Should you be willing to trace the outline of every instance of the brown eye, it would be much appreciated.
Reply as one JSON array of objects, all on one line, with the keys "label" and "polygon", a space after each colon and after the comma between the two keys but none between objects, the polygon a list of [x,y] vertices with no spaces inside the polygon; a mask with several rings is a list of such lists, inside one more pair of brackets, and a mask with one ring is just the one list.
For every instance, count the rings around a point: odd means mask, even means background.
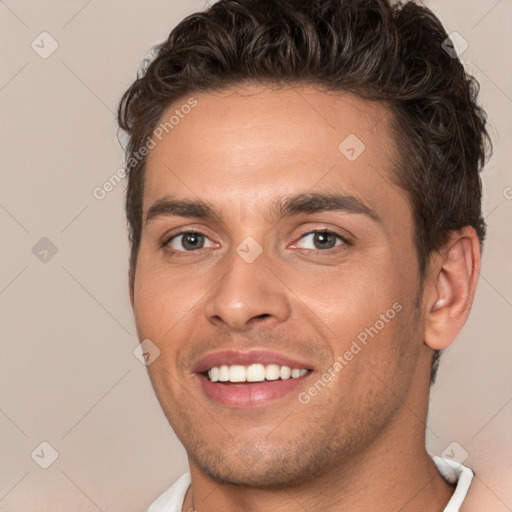
[{"label": "brown eye", "polygon": [[209,238],[201,233],[197,232],[184,232],[173,236],[168,240],[167,245],[173,250],[182,252],[187,251],[193,251],[205,247],[205,241]]}]

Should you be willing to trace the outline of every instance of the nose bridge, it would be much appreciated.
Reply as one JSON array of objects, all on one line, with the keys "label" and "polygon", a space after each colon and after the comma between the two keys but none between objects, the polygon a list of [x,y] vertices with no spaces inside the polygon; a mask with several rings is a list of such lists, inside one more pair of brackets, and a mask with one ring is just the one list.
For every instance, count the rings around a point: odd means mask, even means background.
[{"label": "nose bridge", "polygon": [[220,321],[236,329],[243,329],[252,319],[257,317],[264,318],[271,317],[276,321],[283,321],[289,314],[289,304],[285,287],[277,280],[272,278],[272,274],[268,268],[269,260],[262,247],[251,237],[247,237],[227,256],[224,262],[224,268],[220,271],[224,276],[208,297],[205,304],[205,313],[209,321]]}]

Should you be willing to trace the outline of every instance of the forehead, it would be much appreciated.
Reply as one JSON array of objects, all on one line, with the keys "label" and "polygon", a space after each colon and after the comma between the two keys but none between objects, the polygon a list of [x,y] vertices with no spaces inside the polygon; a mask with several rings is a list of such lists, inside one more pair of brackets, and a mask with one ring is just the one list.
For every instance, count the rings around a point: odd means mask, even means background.
[{"label": "forehead", "polygon": [[274,89],[257,86],[208,93],[192,94],[177,101],[164,112],[157,127],[161,128],[153,138],[155,145],[147,157],[144,199],[144,212],[156,201],[169,194],[184,198],[200,198],[226,208],[236,205],[239,214],[244,215],[269,203],[282,194],[330,191],[360,197],[377,209],[403,195],[390,181],[393,163],[396,159],[395,146],[391,136],[391,115],[385,104],[366,101],[353,94],[342,92],[323,92],[311,87]]}]

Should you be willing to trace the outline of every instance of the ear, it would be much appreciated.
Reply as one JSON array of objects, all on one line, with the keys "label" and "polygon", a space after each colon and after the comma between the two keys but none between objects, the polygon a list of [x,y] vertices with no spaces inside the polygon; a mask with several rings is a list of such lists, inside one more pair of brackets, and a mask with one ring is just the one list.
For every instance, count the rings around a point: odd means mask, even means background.
[{"label": "ear", "polygon": [[431,348],[437,350],[444,349],[452,343],[464,325],[470,312],[480,272],[481,256],[480,244],[474,228],[468,226],[456,232],[452,232],[446,244],[431,256],[430,275],[431,282],[424,298],[425,310],[425,328],[424,341]]}]

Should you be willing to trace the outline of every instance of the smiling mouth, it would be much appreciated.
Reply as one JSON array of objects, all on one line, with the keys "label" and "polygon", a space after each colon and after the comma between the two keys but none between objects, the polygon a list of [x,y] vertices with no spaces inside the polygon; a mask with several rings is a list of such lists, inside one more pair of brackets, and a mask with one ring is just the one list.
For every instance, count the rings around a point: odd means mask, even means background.
[{"label": "smiling mouth", "polygon": [[202,373],[210,382],[223,384],[260,383],[282,380],[297,379],[306,375],[313,370],[305,368],[293,368],[289,366],[274,364],[262,364],[258,363],[249,365],[225,365],[215,366]]},{"label": "smiling mouth", "polygon": [[281,400],[292,400],[305,385],[315,371],[313,365],[304,358],[289,356],[282,353],[256,348],[249,350],[223,350],[206,354],[194,364],[193,372],[200,390],[208,402],[217,406],[227,407],[231,410],[270,406]]}]

